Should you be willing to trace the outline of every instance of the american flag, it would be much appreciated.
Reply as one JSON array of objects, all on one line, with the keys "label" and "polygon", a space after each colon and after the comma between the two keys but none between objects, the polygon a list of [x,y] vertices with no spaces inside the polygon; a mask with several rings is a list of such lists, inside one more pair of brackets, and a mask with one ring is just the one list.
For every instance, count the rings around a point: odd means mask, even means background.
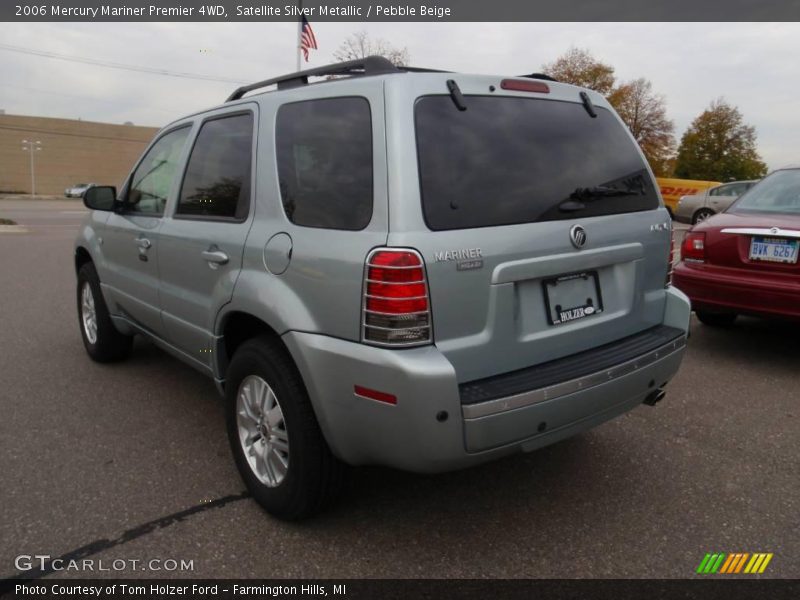
[{"label": "american flag", "polygon": [[318,49],[317,42],[313,31],[305,16],[302,16],[301,39],[300,47],[303,53],[306,63],[309,59],[309,49]]}]

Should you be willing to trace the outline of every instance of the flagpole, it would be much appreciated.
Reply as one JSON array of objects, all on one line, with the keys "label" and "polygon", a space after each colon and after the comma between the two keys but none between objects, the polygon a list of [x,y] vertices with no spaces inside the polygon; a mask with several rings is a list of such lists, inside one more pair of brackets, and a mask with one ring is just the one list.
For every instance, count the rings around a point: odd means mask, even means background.
[{"label": "flagpole", "polygon": [[302,0],[298,0],[298,4],[300,15],[298,18],[297,26],[296,55],[296,71],[301,71],[301,46],[302,24]]}]

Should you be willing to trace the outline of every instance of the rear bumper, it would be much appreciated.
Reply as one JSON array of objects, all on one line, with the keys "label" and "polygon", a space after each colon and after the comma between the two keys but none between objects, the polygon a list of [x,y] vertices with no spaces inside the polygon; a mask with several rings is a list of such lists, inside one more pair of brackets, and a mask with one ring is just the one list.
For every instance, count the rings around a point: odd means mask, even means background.
[{"label": "rear bumper", "polygon": [[762,316],[800,319],[800,282],[794,282],[785,277],[776,278],[763,275],[756,275],[727,268],[719,268],[712,265],[688,266],[684,263],[678,263],[673,272],[673,284],[684,292],[690,298],[693,310],[705,310],[711,312],[729,312]]},{"label": "rear bumper", "polygon": [[[469,466],[520,451],[529,451],[555,442],[590,428],[636,407],[675,374],[682,358],[689,315],[688,301],[679,291],[668,290],[665,324],[678,328],[677,337],[658,347],[658,356],[652,348],[639,356],[640,360],[627,360],[572,379],[526,391],[531,401],[518,406],[519,398],[509,397],[510,406],[502,407],[495,398],[486,402],[463,404],[454,368],[435,346],[402,350],[387,350],[314,334],[290,332],[283,337],[305,381],[323,432],[334,453],[345,462],[355,465],[377,464],[418,472],[440,472]],[[364,398],[353,393],[356,385],[396,395],[397,403],[393,405]]]}]

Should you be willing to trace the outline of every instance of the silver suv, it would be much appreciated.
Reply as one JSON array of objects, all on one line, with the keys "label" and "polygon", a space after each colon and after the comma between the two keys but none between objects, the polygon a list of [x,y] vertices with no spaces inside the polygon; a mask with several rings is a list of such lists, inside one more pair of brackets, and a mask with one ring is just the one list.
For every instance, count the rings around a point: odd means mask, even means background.
[{"label": "silver suv", "polygon": [[[157,135],[120,190],[94,186],[84,196],[91,211],[74,248],[80,331],[92,359],[108,363],[128,356],[133,335],[140,334],[212,378],[226,401],[228,433],[237,467],[254,498],[273,514],[290,520],[314,513],[337,493],[346,465],[382,465],[418,472],[442,472],[554,443],[663,396],[663,388],[680,366],[691,312],[687,297],[669,285],[671,226],[652,174],[632,137],[602,95],[535,76],[506,78],[396,68],[383,58],[373,57],[279,77],[240,88],[223,105],[173,122]],[[336,76],[310,85],[311,76]],[[266,86],[272,91],[244,96]]]}]

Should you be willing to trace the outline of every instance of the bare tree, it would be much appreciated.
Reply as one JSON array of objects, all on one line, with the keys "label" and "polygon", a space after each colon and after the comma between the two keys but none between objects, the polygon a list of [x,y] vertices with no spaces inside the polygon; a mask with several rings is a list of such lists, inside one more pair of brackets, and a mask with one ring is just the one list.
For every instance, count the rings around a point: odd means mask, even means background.
[{"label": "bare tree", "polygon": [[626,124],[642,150],[656,175],[670,175],[672,168],[672,158],[675,152],[674,122],[667,118],[665,96],[653,92],[651,82],[643,77],[617,85],[608,96],[609,101]]},{"label": "bare tree", "polygon": [[411,60],[407,47],[398,48],[382,38],[370,38],[366,31],[360,31],[349,35],[333,54],[334,58],[338,61],[346,61],[359,59],[374,55],[379,55],[385,57],[397,66],[407,66]]}]

